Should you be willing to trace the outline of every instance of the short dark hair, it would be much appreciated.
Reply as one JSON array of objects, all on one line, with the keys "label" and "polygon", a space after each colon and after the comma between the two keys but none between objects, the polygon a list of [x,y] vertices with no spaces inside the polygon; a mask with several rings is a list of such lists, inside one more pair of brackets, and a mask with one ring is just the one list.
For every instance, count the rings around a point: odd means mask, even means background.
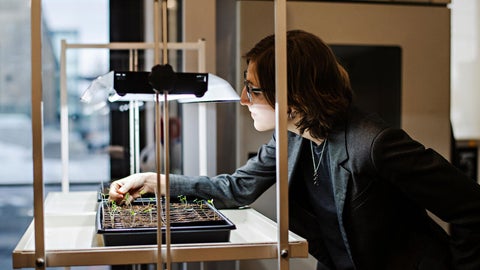
[{"label": "short dark hair", "polygon": [[[340,65],[330,47],[318,37],[310,33],[300,30],[292,30],[287,32],[287,91],[289,112],[295,111],[299,115],[301,120],[296,124],[302,134],[307,129],[313,137],[318,139],[326,137],[336,121],[343,116],[352,102],[352,91],[348,74],[344,68]],[[273,34],[259,41],[245,56],[247,63],[254,62],[256,66],[258,84],[264,91],[264,95],[268,103],[274,108],[275,100],[275,40]]]}]

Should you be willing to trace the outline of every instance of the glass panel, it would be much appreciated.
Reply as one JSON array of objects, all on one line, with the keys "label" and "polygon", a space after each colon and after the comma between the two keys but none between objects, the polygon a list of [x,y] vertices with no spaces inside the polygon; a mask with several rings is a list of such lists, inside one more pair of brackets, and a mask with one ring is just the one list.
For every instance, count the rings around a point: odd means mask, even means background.
[{"label": "glass panel", "polygon": [[[44,62],[51,61],[52,70],[49,77],[43,79],[54,82],[52,87],[47,87],[44,80],[44,95],[45,108],[44,117],[45,121],[44,146],[45,163],[44,167],[45,175],[45,182],[59,182],[61,178],[59,106],[60,102],[60,75],[59,71],[61,40],[65,39],[67,43],[109,43],[108,0],[69,1],[59,0],[44,0],[42,13],[45,24],[45,34],[44,45],[49,44],[52,49],[43,53]],[[69,165],[68,169],[70,182],[97,182],[109,180],[109,158],[106,150],[109,144],[109,111],[105,109],[94,109],[87,104],[80,102],[80,97],[95,76],[108,73],[108,50],[76,49],[69,49],[66,54],[67,58],[67,86],[69,126]]]},{"label": "glass panel", "polygon": [[30,115],[31,105],[31,97],[30,32],[30,18],[29,1],[5,0],[0,2],[0,108],[0,149],[0,162],[2,166],[0,173],[0,179],[1,183],[31,182],[32,176],[31,127]]},{"label": "glass panel", "polygon": [[[0,225],[0,269],[12,269],[12,251],[20,238],[32,220],[33,210],[33,193],[32,184],[33,180],[31,122],[31,79],[30,0],[0,0],[0,150],[0,161],[1,165],[0,176],[0,213],[7,217]],[[43,0],[42,48],[44,131],[44,172],[46,185],[45,192],[61,190],[59,185],[50,185],[50,183],[59,183],[61,170],[60,151],[60,119],[59,70],[60,40],[64,38],[71,42],[108,42],[108,0],[69,1],[61,0]],[[108,138],[108,123],[103,115],[97,114],[93,116],[89,115],[78,101],[79,94],[93,75],[104,71],[108,66],[108,59],[106,53],[77,52],[70,55],[69,70],[74,72],[68,82],[70,108],[70,120],[71,162],[70,173],[72,181],[83,182],[95,181],[95,184],[72,186],[72,190],[92,190],[98,186],[99,177],[108,177],[108,158],[100,147]],[[107,269],[97,267],[92,269]]]},{"label": "glass panel", "polygon": [[5,186],[6,183],[31,182],[32,176],[31,124],[30,117],[31,108],[30,35],[30,12],[28,0],[1,0],[0,5],[0,132],[0,162],[1,166],[0,175],[0,213],[5,217],[0,224],[0,269],[12,269],[11,253],[24,230],[28,227],[32,219],[32,186],[18,187]]},{"label": "glass panel", "polygon": [[[0,4],[1,21],[0,28],[1,45],[0,50],[0,122],[0,159],[3,168],[0,172],[0,182],[5,183],[32,183],[31,132],[30,109],[31,105],[30,38],[30,18],[29,1],[2,0]],[[73,1],[43,0],[43,34],[42,55],[43,67],[44,137],[44,183],[59,183],[61,178],[59,106],[60,105],[59,82],[60,40],[65,39],[70,43],[108,43],[108,0]],[[68,53],[68,85],[70,129],[70,177],[72,182],[90,182],[108,178],[108,157],[103,148],[108,144],[108,116],[99,112],[92,113],[79,102],[79,97],[94,75],[108,72],[108,55],[106,51],[82,50]]]}]

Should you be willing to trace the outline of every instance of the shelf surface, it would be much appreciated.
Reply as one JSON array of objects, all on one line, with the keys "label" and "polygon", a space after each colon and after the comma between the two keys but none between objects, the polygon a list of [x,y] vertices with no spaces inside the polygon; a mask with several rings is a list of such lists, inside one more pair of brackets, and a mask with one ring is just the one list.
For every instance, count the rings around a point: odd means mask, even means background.
[{"label": "shelf surface", "polygon": [[[45,203],[45,244],[47,267],[102,265],[129,264],[145,264],[157,262],[157,245],[127,246],[104,246],[102,237],[96,233],[95,221],[97,198],[97,192],[53,192],[48,194]],[[272,259],[277,257],[277,224],[253,209],[229,210],[220,211],[236,225],[236,229],[231,231],[229,242],[219,243],[171,244],[171,262],[219,261],[251,259]],[[35,267],[34,227],[32,222],[12,253],[13,268],[19,268]],[[308,258],[308,245],[305,239],[291,232],[289,238],[290,258]],[[162,257],[166,252],[166,246],[162,245]]]}]

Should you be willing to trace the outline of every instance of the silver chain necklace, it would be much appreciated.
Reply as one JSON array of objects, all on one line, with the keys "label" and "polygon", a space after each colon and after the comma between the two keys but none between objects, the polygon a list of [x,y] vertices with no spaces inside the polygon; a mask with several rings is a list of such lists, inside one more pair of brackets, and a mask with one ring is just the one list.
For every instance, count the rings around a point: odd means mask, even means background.
[{"label": "silver chain necklace", "polygon": [[325,139],[323,142],[323,146],[321,151],[319,161],[318,159],[318,164],[315,163],[315,156],[313,147],[313,143],[311,140],[310,142],[312,158],[313,166],[313,184],[318,187],[320,178],[319,171],[319,169],[322,161],[325,148],[326,144],[327,144],[327,140]]}]

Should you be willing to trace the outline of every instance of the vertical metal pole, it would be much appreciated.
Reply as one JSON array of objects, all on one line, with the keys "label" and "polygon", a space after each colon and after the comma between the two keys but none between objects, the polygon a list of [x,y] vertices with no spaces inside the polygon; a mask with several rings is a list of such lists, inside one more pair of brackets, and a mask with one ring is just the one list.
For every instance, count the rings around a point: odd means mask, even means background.
[{"label": "vertical metal pole", "polygon": [[289,260],[288,229],[289,225],[288,214],[288,172],[287,117],[287,61],[286,38],[286,0],[275,0],[275,50],[276,72],[276,158],[277,192],[277,205],[278,235],[278,246],[277,250],[278,264],[278,269],[285,270],[289,270]]},{"label": "vertical metal pole", "polygon": [[[161,199],[162,199],[161,176],[161,126],[161,118],[160,105],[159,94],[157,91],[156,95],[155,104],[156,123],[155,132],[156,136],[155,140],[156,150],[155,154],[156,158],[157,187],[156,191],[157,205],[157,270],[163,270],[162,247],[162,204]],[[154,64],[156,65],[160,63],[159,58],[159,30],[158,28],[160,15],[159,12],[159,0],[154,0]]]},{"label": "vertical metal pole", "polygon": [[162,247],[162,211],[163,213],[161,199],[162,199],[161,176],[161,124],[160,126],[161,121],[160,102],[159,97],[160,95],[157,91],[156,95],[155,104],[156,123],[155,127],[156,145],[156,162],[157,184],[156,192],[157,208],[157,270],[163,270]]},{"label": "vertical metal pole", "polygon": [[140,122],[139,117],[139,100],[133,100],[129,102],[129,129],[130,161],[130,173],[132,174],[140,172],[140,161],[139,154],[140,150],[139,137]]},{"label": "vertical metal pole", "polygon": [[[139,100],[133,100],[129,102],[129,130],[130,162],[130,173],[132,174],[140,172],[140,143],[139,134],[140,130],[139,107]],[[129,71],[138,71],[138,49],[129,49]]]},{"label": "vertical metal pole", "polygon": [[[208,141],[208,130],[207,128],[208,116],[207,116],[209,104],[205,103],[198,103],[198,129],[199,127],[198,137],[199,145],[198,143],[199,151],[199,175],[209,175],[208,172],[208,153],[207,149]],[[198,52],[198,72],[206,72],[206,51],[205,40],[202,39],[200,45]]]},{"label": "vertical metal pole", "polygon": [[128,106],[129,126],[128,124],[129,130],[129,152],[130,170],[130,174],[134,174],[136,172],[135,161],[135,151],[136,151],[134,142],[135,140],[135,130],[134,109],[134,101],[129,101]]},{"label": "vertical metal pole", "polygon": [[44,234],[44,215],[43,194],[44,190],[43,179],[43,123],[42,82],[42,64],[41,19],[41,0],[31,0],[31,72],[32,82],[31,86],[32,124],[32,141],[33,171],[34,181],[33,185],[34,191],[34,218],[35,240],[35,269],[45,269],[46,265]]},{"label": "vertical metal pole", "polygon": [[61,42],[60,71],[60,112],[61,144],[61,165],[62,178],[61,180],[62,192],[69,192],[69,131],[68,102],[66,70],[66,51],[67,47],[66,40],[63,39]]},{"label": "vertical metal pole", "polygon": [[170,218],[170,195],[169,172],[170,174],[169,166],[170,168],[169,149],[169,113],[168,92],[164,90],[164,98],[163,107],[164,105],[163,115],[164,119],[163,124],[164,127],[163,132],[164,161],[165,183],[165,211],[166,231],[165,235],[166,247],[166,269],[169,270],[171,269],[171,241]]},{"label": "vertical metal pole", "polygon": [[[135,124],[134,119],[134,103],[133,101],[129,101],[129,107],[128,111],[129,119],[128,123],[129,131],[129,152],[130,170],[130,174],[134,174],[136,172],[135,163],[135,151],[136,151],[134,142],[135,136],[134,128]],[[133,72],[133,56],[132,49],[130,49],[129,52],[129,70]]]},{"label": "vertical metal pole", "polygon": [[159,10],[160,6],[159,5],[159,0],[154,0],[154,28],[153,26],[154,32],[153,34],[154,38],[154,63],[155,65],[160,63],[159,56],[160,58],[159,52],[160,54],[159,47],[159,31],[158,27],[160,23],[159,21],[160,17]]},{"label": "vertical metal pole", "polygon": [[167,4],[167,0],[162,0],[162,34],[163,54],[163,64],[168,64],[168,54],[167,56],[168,50],[167,46],[168,38],[168,23]]},{"label": "vertical metal pole", "polygon": [[[163,134],[164,148],[164,163],[165,185],[165,210],[166,231],[165,235],[166,245],[166,269],[169,270],[171,269],[171,241],[170,218],[170,186],[169,182],[170,166],[170,153],[169,146],[170,142],[169,137],[169,114],[168,91],[164,91],[164,111],[163,116],[164,130]],[[168,50],[167,46],[168,38],[168,27],[167,0],[162,0],[162,16],[163,52],[163,64],[168,64]]]},{"label": "vertical metal pole", "polygon": [[[140,103],[137,99],[134,102],[134,117],[135,125],[134,130],[135,136],[134,145],[135,153],[134,151],[135,169],[135,173],[139,173],[140,171],[140,114],[140,110],[139,105],[140,107]],[[133,63],[132,70],[134,71],[138,71],[138,49],[134,49],[133,52]]]},{"label": "vertical metal pole", "polygon": [[[163,138],[164,154],[164,161],[165,193],[165,202],[166,230],[165,234],[166,244],[166,265],[167,269],[171,269],[170,250],[171,252],[170,243],[171,243],[170,236],[170,204],[169,181],[169,124],[168,101],[168,92],[163,89],[158,89],[164,91],[164,109],[163,114],[164,134]],[[167,38],[168,34],[167,29],[167,0],[162,0],[162,9],[163,59],[163,64],[168,64],[167,45]],[[158,52],[159,54],[158,33],[159,16],[158,11],[158,0],[155,0],[154,5],[154,23],[155,55],[155,61],[158,65]],[[156,151],[157,159],[159,161],[161,140],[160,137],[160,126],[161,119],[159,107],[159,96],[157,92],[157,97],[156,101],[157,107],[157,153]],[[157,199],[157,206],[160,202],[162,193],[161,190],[160,162],[157,162],[157,188],[158,192]],[[162,261],[161,256],[161,237],[157,237],[158,252],[157,269],[161,269],[164,265],[160,265]],[[158,228],[157,233],[161,236],[161,220],[158,220]]]},{"label": "vertical metal pole", "polygon": [[208,135],[207,122],[213,120],[207,118],[208,110],[208,103],[197,103],[198,109],[198,137],[199,145],[198,143],[199,153],[199,175],[208,175],[208,153],[207,149],[208,141]]},{"label": "vertical metal pole", "polygon": [[135,122],[134,129],[135,136],[134,143],[134,147],[135,151],[134,155],[135,173],[139,173],[140,171],[140,107],[140,103],[138,100],[134,100],[134,107],[133,105],[134,111],[134,124]]}]

